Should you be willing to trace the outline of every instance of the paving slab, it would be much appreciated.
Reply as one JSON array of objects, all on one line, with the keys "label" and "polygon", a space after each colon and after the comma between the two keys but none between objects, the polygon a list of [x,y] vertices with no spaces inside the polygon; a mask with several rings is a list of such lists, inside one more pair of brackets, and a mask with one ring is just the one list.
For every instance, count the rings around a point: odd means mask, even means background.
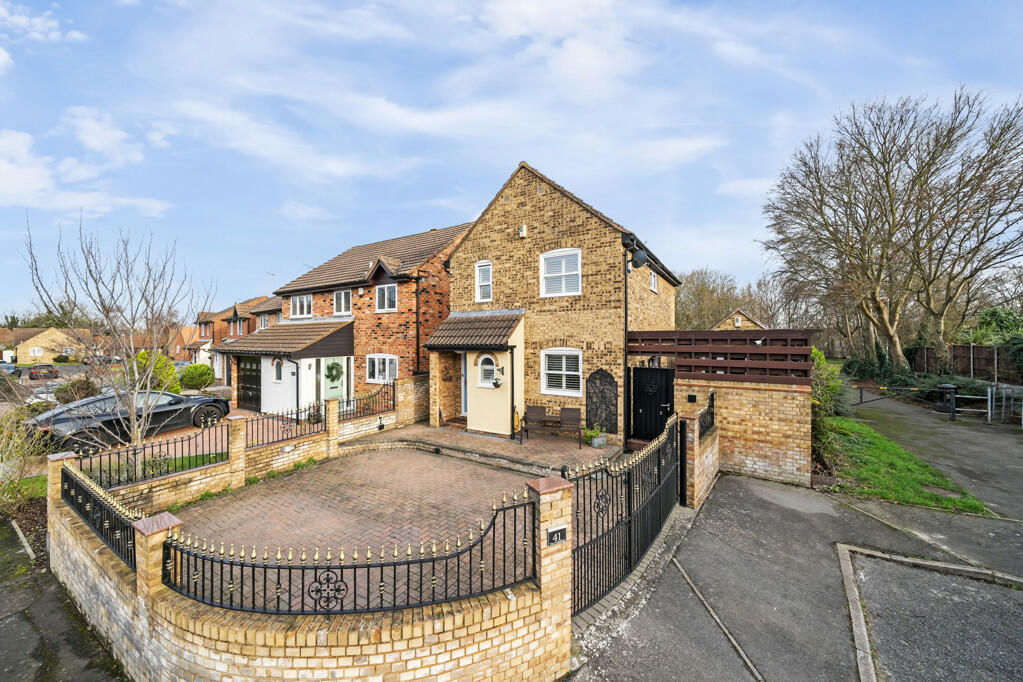
[{"label": "paving slab", "polygon": [[974,418],[960,416],[955,423],[948,421],[948,416],[926,408],[885,398],[857,408],[857,416],[919,458],[933,465],[1000,515],[1023,520],[1023,437],[1023,432],[1018,425],[985,424]]},{"label": "paving slab", "polygon": [[948,548],[958,556],[985,567],[1018,576],[1023,576],[1023,523],[1014,520],[987,518],[974,515],[954,513],[896,504],[846,495],[835,495],[835,497],[886,521]]},{"label": "paving slab", "polygon": [[876,668],[888,679],[909,680],[958,679],[983,680],[1023,679],[1023,592],[961,576],[946,575],[885,560],[853,554],[856,578],[865,608]]},{"label": "paving slab", "polygon": [[954,557],[812,490],[736,476],[721,477],[675,556],[766,679],[811,680],[858,679],[846,600],[835,542],[855,544],[938,560],[954,561]]}]

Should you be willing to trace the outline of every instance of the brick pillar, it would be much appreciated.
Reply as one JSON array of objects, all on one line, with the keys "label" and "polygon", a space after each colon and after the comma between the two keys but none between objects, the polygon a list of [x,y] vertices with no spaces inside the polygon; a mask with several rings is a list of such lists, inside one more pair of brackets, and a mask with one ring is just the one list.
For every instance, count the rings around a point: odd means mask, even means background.
[{"label": "brick pillar", "polygon": [[228,425],[228,454],[231,474],[230,481],[232,488],[238,489],[244,487],[246,475],[246,417],[237,415],[227,417]]},{"label": "brick pillar", "polygon": [[330,457],[331,445],[338,437],[339,427],[339,419],[338,410],[340,401],[337,399],[327,399],[324,404],[325,416],[325,426],[328,442],[328,449],[327,456]]},{"label": "brick pillar", "polygon": [[[230,371],[231,381],[230,385],[231,391],[230,406],[234,409],[238,409],[238,387],[239,383],[237,374],[238,372],[238,356],[231,355],[221,357],[226,357],[226,361],[231,364],[231,373]],[[226,371],[224,378],[226,381]]]},{"label": "brick pillar", "polygon": [[152,592],[162,587],[163,543],[171,530],[181,526],[181,520],[166,511],[153,516],[137,520],[132,523],[135,532],[136,582],[137,596],[149,602]]},{"label": "brick pillar", "polygon": [[686,506],[696,508],[696,496],[698,491],[697,478],[699,474],[697,464],[700,458],[699,413],[678,414],[678,424],[680,429],[685,428],[685,473],[686,479],[683,483],[686,491]]},{"label": "brick pillar", "polygon": [[61,502],[61,470],[65,461],[72,459],[76,456],[74,452],[63,452],[48,455],[47,474],[47,519],[48,533],[51,532],[50,524],[54,523],[55,517],[55,505]]},{"label": "brick pillar", "polygon": [[[542,625],[545,640],[550,643],[553,677],[557,679],[569,673],[571,660],[573,567],[572,562],[573,531],[572,524],[572,483],[560,477],[548,477],[527,482],[531,498],[537,504],[538,514],[536,520],[537,556],[536,579],[540,586],[543,617]],[[565,527],[564,540],[552,545],[548,544],[548,530]]]}]

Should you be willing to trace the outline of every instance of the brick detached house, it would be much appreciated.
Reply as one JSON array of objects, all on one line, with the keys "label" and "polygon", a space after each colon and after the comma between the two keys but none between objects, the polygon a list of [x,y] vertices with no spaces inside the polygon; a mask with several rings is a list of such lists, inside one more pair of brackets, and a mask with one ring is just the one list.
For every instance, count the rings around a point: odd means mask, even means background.
[{"label": "brick detached house", "polygon": [[710,327],[711,331],[746,330],[763,330],[768,328],[741,309],[735,309]]},{"label": "brick detached house", "polygon": [[227,385],[231,384],[231,369],[225,355],[220,352],[218,348],[222,344],[233,341],[254,330],[254,325],[250,318],[250,311],[253,306],[268,300],[268,296],[258,296],[235,304],[218,312],[200,312],[197,316],[196,325],[199,329],[199,337],[185,347],[193,353],[192,361],[212,365],[216,377]]},{"label": "brick detached house", "polygon": [[[505,435],[513,434],[526,405],[546,406],[556,414],[563,407],[581,408],[585,423],[605,426],[611,442],[623,443],[626,331],[674,328],[676,277],[632,233],[528,165],[522,162],[450,254],[451,313],[425,344],[430,353],[430,422],[434,427],[446,422],[462,423],[470,430]],[[633,257],[641,267],[625,266]]]},{"label": "brick detached house", "polygon": [[396,379],[427,371],[429,356],[422,344],[448,314],[449,285],[444,263],[470,225],[464,224],[353,247],[273,292],[281,301],[281,323],[217,347],[217,351],[234,357],[240,379],[237,392],[237,407],[265,411],[278,411],[332,398],[346,398],[374,391]]}]

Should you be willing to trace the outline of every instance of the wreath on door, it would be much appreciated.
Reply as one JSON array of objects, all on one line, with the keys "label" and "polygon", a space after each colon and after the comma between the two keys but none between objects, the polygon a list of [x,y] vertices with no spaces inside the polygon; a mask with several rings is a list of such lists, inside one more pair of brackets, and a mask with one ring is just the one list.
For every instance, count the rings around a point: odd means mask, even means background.
[{"label": "wreath on door", "polygon": [[332,382],[340,380],[343,375],[343,366],[338,362],[330,362],[325,369],[325,377]]}]

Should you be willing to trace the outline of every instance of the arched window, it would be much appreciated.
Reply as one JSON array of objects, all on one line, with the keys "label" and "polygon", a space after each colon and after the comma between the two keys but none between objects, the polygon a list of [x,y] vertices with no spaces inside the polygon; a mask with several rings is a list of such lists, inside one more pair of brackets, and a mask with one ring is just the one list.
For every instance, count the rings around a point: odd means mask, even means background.
[{"label": "arched window", "polygon": [[274,381],[278,382],[282,381],[283,362],[280,360],[274,360]]},{"label": "arched window", "polygon": [[489,355],[484,355],[480,357],[478,364],[479,368],[479,386],[486,388],[495,388],[493,383],[496,375],[495,371],[496,365],[494,358]]}]

